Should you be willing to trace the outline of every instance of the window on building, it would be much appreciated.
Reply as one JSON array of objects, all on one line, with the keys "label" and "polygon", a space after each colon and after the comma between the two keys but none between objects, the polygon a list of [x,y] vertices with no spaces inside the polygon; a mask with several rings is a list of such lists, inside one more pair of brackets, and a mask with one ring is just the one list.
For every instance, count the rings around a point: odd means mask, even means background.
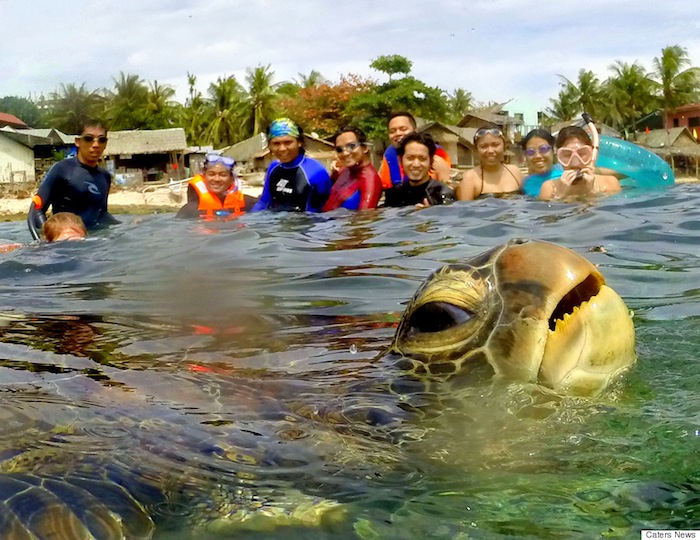
[{"label": "window on building", "polygon": [[692,117],[688,119],[688,127],[692,128],[695,127],[700,127],[700,117]]},{"label": "window on building", "polygon": [[674,118],[673,121],[673,127],[679,127],[679,120],[678,118]]}]

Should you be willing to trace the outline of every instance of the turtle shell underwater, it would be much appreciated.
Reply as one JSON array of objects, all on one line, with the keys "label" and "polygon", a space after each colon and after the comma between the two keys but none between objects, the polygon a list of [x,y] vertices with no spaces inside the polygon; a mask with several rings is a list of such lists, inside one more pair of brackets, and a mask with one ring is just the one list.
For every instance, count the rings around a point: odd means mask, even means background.
[{"label": "turtle shell underwater", "polygon": [[433,273],[417,291],[404,312],[390,350],[412,360],[409,370],[419,375],[450,376],[487,364],[497,377],[538,383],[560,393],[589,395],[599,393],[635,362],[634,329],[629,310],[616,292],[606,285],[605,279],[593,264],[573,251],[551,243],[516,239],[459,264],[447,265]]}]

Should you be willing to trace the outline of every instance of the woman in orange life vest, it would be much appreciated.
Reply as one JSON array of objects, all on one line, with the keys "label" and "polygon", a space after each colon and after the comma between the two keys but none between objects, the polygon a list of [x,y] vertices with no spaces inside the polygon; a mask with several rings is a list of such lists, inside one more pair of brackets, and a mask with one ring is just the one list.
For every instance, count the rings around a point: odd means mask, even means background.
[{"label": "woman in orange life vest", "polygon": [[195,218],[199,217],[209,221],[216,219],[230,219],[240,216],[256,201],[252,198],[243,195],[233,169],[235,162],[231,157],[210,153],[205,158],[203,174],[196,175],[188,183],[188,202],[178,211],[176,218]]}]

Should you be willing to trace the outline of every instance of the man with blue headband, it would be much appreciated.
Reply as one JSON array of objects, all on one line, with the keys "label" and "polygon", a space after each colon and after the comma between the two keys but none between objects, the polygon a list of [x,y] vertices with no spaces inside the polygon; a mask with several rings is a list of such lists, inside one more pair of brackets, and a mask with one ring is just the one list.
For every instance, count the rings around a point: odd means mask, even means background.
[{"label": "man with blue headband", "polygon": [[305,155],[303,144],[303,131],[297,124],[288,118],[278,118],[271,123],[267,133],[269,148],[275,159],[268,168],[261,197],[251,211],[255,212],[267,209],[281,211],[301,211],[320,212],[330,193],[332,184],[329,174],[321,163]]}]

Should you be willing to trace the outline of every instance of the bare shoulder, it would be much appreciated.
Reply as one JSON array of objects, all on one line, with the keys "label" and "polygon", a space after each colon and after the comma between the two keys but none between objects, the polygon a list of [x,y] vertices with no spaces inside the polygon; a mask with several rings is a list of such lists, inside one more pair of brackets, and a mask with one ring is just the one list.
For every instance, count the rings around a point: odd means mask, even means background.
[{"label": "bare shoulder", "polygon": [[600,190],[602,191],[611,193],[620,191],[621,189],[620,182],[615,176],[611,175],[598,175],[596,179]]},{"label": "bare shoulder", "polygon": [[525,178],[521,169],[515,165],[509,164],[505,164],[504,166],[509,170],[518,181],[519,183]]},{"label": "bare shoulder", "polygon": [[477,171],[479,167],[465,171],[462,176],[462,179],[457,186],[456,191],[457,200],[473,200],[476,196],[476,191],[475,187],[480,181],[480,177]]},{"label": "bare shoulder", "polygon": [[554,180],[547,180],[541,186],[538,198],[542,200],[548,200],[552,199],[554,190]]}]

